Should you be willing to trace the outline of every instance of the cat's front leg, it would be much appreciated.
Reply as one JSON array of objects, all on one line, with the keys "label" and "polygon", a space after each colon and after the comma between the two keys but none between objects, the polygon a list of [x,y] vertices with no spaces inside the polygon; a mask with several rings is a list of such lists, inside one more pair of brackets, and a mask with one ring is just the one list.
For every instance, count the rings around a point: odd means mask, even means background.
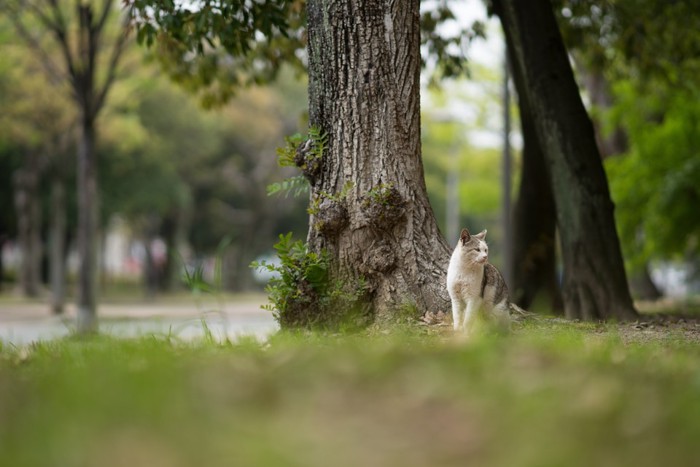
[{"label": "cat's front leg", "polygon": [[458,298],[454,297],[453,296],[452,300],[452,305],[453,327],[455,331],[460,329],[463,320],[464,308],[465,306],[463,301]]},{"label": "cat's front leg", "polygon": [[462,324],[462,328],[468,335],[472,333],[475,324],[477,319],[477,315],[479,308],[481,304],[481,301],[476,299],[472,299],[467,301],[466,308]]}]

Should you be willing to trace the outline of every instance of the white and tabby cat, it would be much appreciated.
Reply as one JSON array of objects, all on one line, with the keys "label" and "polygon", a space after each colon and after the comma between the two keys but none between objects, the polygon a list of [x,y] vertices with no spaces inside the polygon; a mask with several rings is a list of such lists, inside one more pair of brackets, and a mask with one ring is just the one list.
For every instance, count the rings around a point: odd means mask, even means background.
[{"label": "white and tabby cat", "polygon": [[512,306],[509,301],[507,287],[503,278],[499,271],[488,262],[488,247],[485,241],[486,230],[472,236],[466,228],[461,231],[459,241],[450,259],[447,274],[447,288],[451,299],[454,330],[462,329],[468,333],[473,332],[476,323],[482,321],[500,331],[506,332],[510,330],[510,310]]}]

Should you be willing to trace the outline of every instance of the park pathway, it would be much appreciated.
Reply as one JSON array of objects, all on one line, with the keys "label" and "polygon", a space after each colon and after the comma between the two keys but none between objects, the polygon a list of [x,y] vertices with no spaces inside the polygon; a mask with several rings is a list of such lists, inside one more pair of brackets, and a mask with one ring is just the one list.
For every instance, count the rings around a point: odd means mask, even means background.
[{"label": "park pathway", "polygon": [[[143,302],[123,304],[103,304],[99,305],[100,333],[122,337],[133,337],[145,335],[169,335],[182,340],[198,339],[210,335],[216,340],[235,339],[240,336],[254,336],[261,339],[276,331],[278,327],[271,313],[259,307],[266,299],[265,297],[220,303],[198,303],[193,299],[184,299],[178,302]],[[6,345],[25,345],[32,342],[49,340],[70,335],[74,330],[75,308],[70,304],[63,316],[52,316],[46,304],[10,300],[0,302],[0,341]]]}]

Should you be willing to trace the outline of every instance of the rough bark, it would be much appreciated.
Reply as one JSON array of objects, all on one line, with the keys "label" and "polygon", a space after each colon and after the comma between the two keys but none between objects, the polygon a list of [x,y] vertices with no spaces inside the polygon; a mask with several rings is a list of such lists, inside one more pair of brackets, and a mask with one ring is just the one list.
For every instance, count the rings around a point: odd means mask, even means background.
[{"label": "rough bark", "polygon": [[550,2],[546,0],[523,2],[512,0],[494,0],[495,9],[501,20],[513,58],[513,67],[519,69],[523,76],[525,88],[524,98],[531,109],[537,135],[548,165],[555,201],[564,267],[563,294],[566,317],[590,320],[607,319],[632,319],[637,316],[629,292],[613,215],[613,207],[592,124],[584,108]]},{"label": "rough bark", "polygon": [[449,259],[449,248],[439,232],[426,192],[420,146],[419,55],[419,0],[401,2],[356,0],[346,1],[310,0],[308,5],[309,75],[310,122],[328,135],[328,147],[316,171],[305,173],[310,180],[312,204],[318,208],[310,217],[308,244],[313,251],[327,250],[333,260],[335,273],[348,282],[362,277],[367,283],[369,301],[377,318],[390,318],[398,305],[408,302],[426,311],[448,310],[449,305],[445,284],[446,269]]}]

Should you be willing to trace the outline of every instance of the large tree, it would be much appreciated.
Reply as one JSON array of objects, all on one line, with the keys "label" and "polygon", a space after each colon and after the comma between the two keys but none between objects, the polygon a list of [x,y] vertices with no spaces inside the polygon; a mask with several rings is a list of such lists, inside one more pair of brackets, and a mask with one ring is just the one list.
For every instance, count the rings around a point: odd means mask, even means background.
[{"label": "large tree", "polygon": [[586,319],[631,319],[637,315],[630,297],[618,238],[615,226],[612,203],[592,124],[583,105],[550,0],[535,0],[525,3],[512,0],[494,0],[495,11],[500,17],[511,53],[514,72],[524,83],[520,97],[531,111],[537,136],[547,164],[555,202],[564,268],[563,298],[566,317]]},{"label": "large tree", "polygon": [[617,221],[633,293],[642,298],[656,298],[659,293],[649,276],[649,261],[683,257],[690,260],[697,255],[698,216],[690,215],[698,200],[697,180],[700,167],[695,156],[699,136],[696,105],[700,93],[697,58],[700,53],[700,12],[697,2],[659,2],[651,0],[618,0],[604,3],[573,0],[556,0],[562,33],[588,95],[603,157],[617,155],[623,157],[608,157],[605,162],[610,179],[612,196],[619,208]]},{"label": "large tree", "polygon": [[327,250],[332,258],[336,274],[347,280],[362,278],[367,281],[370,301],[378,315],[387,315],[403,302],[415,303],[422,310],[434,311],[447,309],[447,296],[444,284],[446,266],[449,260],[449,249],[438,229],[426,193],[421,155],[419,94],[420,56],[419,0],[400,2],[355,0],[335,3],[312,0],[308,2],[309,101],[310,122],[328,135],[328,145],[318,164],[303,157],[297,158],[312,186],[312,204],[319,206],[310,218],[309,247],[314,251]]},{"label": "large tree", "polygon": [[[112,31],[114,36],[110,37],[111,18],[117,11],[112,0],[71,2],[55,0],[40,1],[34,0],[10,0],[4,6],[18,33],[37,56],[52,80],[65,80],[78,115],[78,125],[80,132],[77,148],[78,218],[78,251],[80,258],[77,304],[77,331],[83,333],[95,331],[97,327],[97,257],[98,197],[97,168],[98,162],[96,146],[97,136],[97,119],[116,76],[117,67],[127,41],[126,23]],[[47,33],[52,38],[52,46],[47,48],[45,37]]]}]

